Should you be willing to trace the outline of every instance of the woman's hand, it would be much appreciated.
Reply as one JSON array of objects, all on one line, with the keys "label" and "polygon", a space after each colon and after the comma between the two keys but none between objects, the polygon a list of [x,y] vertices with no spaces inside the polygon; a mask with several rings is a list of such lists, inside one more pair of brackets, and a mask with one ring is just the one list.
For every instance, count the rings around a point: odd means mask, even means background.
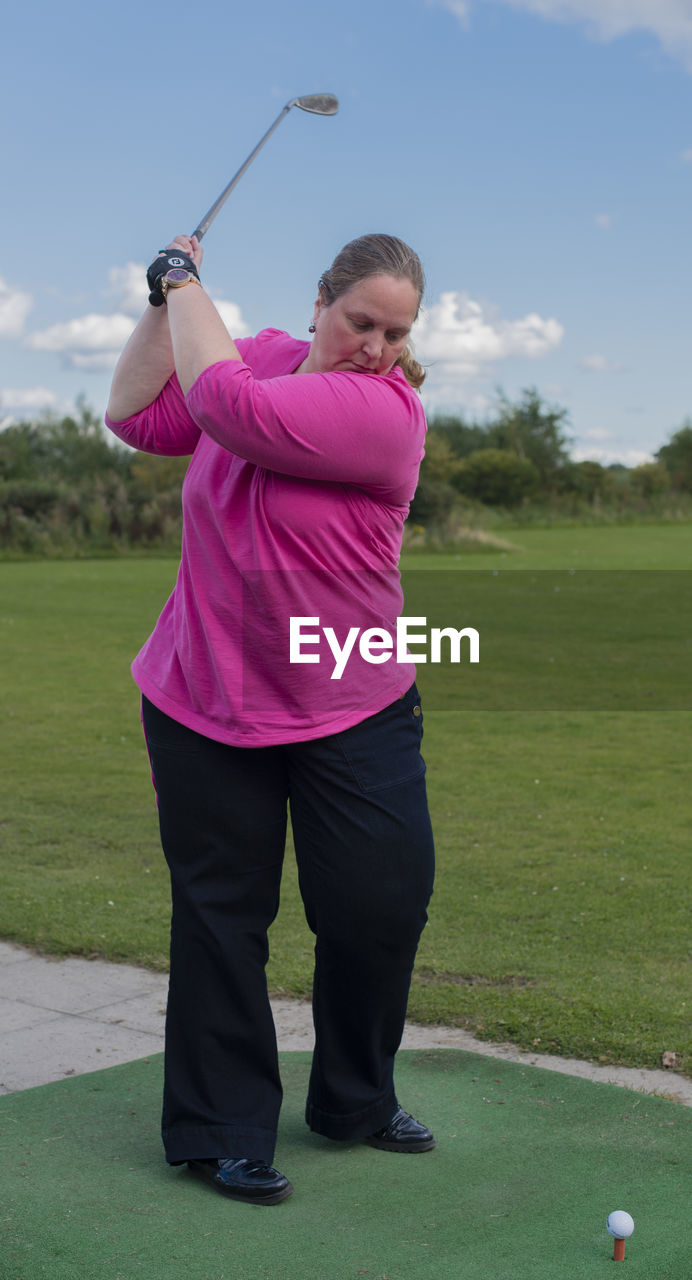
[{"label": "woman's hand", "polygon": [[166,248],[166,253],[175,249],[180,250],[192,259],[198,271],[201,265],[204,252],[196,236],[190,237],[186,235],[178,235]]},{"label": "woman's hand", "polygon": [[166,291],[163,285],[164,277],[171,268],[189,267],[199,282],[199,266],[202,260],[203,252],[196,237],[189,237],[181,235],[176,237],[165,250],[161,249],[147,270],[146,276],[150,291],[148,300],[151,306],[158,309],[163,305],[166,299]]}]

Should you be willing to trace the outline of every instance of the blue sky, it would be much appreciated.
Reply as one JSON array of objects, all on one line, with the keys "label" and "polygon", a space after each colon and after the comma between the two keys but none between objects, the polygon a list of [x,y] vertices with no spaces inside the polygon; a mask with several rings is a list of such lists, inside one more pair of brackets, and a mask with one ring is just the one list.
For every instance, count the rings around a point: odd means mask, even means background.
[{"label": "blue sky", "polygon": [[415,334],[416,353],[430,369],[423,393],[428,411],[491,414],[498,386],[512,399],[528,386],[569,411],[574,456],[634,464],[647,459],[692,412],[689,235],[692,194],[692,0],[354,0],[337,6],[325,0],[257,0],[244,5],[211,1],[197,9],[168,0],[120,0],[118,6],[75,0],[56,5],[26,1],[3,19],[2,256],[0,263],[0,424],[48,406],[62,413],[80,393],[99,414],[104,410],[114,361],[144,304],[143,268],[167,238],[192,229],[285,103],[296,95],[329,91],[340,97],[340,113],[327,120],[292,110],[241,182],[205,239],[203,279],[236,337],[272,325],[306,336],[318,277],[344,242],[366,231],[392,231],[419,251],[428,275],[425,312]]}]

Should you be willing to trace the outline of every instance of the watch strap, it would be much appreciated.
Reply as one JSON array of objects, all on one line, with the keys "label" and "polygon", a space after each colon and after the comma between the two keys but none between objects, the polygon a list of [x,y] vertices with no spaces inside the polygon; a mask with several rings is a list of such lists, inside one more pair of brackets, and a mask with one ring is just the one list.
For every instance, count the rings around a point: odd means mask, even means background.
[{"label": "watch strap", "polygon": [[147,281],[150,290],[149,299],[150,304],[154,306],[163,306],[164,299],[161,289],[161,280],[168,271],[174,268],[183,268],[191,272],[199,282],[199,273],[193,260],[181,250],[171,249],[160,253],[151,264],[147,271]]},{"label": "watch strap", "polygon": [[167,274],[161,279],[160,286],[161,293],[164,301],[166,301],[169,289],[176,289],[184,287],[188,284],[194,283],[202,287],[201,282],[198,276],[189,271],[187,279],[180,281],[168,281]]}]

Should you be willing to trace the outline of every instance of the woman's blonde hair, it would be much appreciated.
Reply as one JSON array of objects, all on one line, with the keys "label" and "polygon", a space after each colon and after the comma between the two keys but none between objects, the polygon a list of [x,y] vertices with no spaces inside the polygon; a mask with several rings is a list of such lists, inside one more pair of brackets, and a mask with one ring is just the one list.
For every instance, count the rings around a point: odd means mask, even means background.
[{"label": "woman's blonde hair", "polygon": [[[393,236],[384,234],[369,234],[351,241],[340,250],[331,266],[321,277],[318,287],[325,304],[329,305],[350,288],[369,277],[382,274],[410,280],[418,296],[417,318],[425,287],[425,279],[421,262],[413,250],[401,240]],[[408,382],[416,389],[421,386],[426,376],[426,372],[414,357],[411,349],[408,345],[395,362],[402,370]]]}]

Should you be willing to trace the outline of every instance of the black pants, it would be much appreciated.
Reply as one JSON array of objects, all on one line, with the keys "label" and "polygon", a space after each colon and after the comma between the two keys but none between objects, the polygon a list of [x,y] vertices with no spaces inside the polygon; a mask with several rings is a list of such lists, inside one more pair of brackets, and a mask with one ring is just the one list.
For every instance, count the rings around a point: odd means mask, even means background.
[{"label": "black pants", "polygon": [[264,748],[234,748],[198,735],[143,701],[143,718],[158,798],[161,837],[172,880],[171,974],[166,1033],[163,1139],[168,1161],[236,1156],[272,1161],[282,1094],[274,1026],[266,988],[267,932],[277,909],[289,804],[301,889],[308,924],[316,936],[313,1005],[316,1039],[306,1112],[308,1126],[331,1139],[358,1139],[387,1123],[394,1108],[393,1062],[403,1031],[412,967],[432,888],[434,855],[420,746],[423,720],[415,684],[401,699],[347,731],[307,742]]}]

